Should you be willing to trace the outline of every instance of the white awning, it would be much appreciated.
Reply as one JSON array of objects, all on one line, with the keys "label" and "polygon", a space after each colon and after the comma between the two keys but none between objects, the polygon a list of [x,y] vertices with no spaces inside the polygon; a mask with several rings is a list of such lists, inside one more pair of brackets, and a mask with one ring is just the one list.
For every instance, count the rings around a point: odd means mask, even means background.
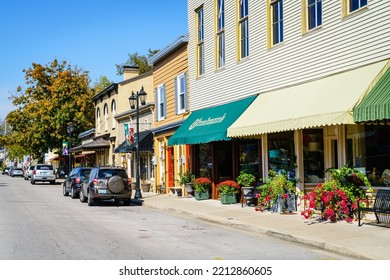
[{"label": "white awning", "polygon": [[387,60],[377,63],[333,75],[313,81],[260,94],[236,121],[227,129],[227,137],[237,137],[252,136],[261,134],[323,126],[341,124],[354,124],[352,109],[359,102],[373,80],[386,64]]}]

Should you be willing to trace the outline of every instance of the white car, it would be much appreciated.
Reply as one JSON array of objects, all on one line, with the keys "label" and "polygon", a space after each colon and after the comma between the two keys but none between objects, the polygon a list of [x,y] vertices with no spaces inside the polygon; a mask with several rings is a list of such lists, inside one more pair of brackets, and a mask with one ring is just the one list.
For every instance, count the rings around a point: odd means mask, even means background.
[{"label": "white car", "polygon": [[34,166],[31,166],[27,167],[27,168],[24,173],[24,179],[27,180],[31,179],[31,176],[33,172],[34,168]]},{"label": "white car", "polygon": [[34,183],[38,181],[43,182],[50,182],[50,184],[55,184],[56,177],[55,174],[54,169],[52,165],[44,164],[37,164],[34,168],[34,169],[31,176],[31,184],[36,184]]}]

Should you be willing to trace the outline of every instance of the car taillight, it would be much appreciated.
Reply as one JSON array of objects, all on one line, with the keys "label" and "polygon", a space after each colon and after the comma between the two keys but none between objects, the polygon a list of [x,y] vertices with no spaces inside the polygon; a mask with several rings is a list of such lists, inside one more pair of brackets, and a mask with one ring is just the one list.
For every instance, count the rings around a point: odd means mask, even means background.
[{"label": "car taillight", "polygon": [[93,183],[96,187],[98,184],[98,179],[94,178],[96,179],[93,179]]},{"label": "car taillight", "polygon": [[33,174],[36,175],[36,170],[35,171],[34,169]]},{"label": "car taillight", "polygon": [[131,178],[128,178],[127,180],[128,186],[131,186]]},{"label": "car taillight", "polygon": [[79,177],[78,176],[75,180],[76,185],[77,184],[80,184],[81,181]]}]

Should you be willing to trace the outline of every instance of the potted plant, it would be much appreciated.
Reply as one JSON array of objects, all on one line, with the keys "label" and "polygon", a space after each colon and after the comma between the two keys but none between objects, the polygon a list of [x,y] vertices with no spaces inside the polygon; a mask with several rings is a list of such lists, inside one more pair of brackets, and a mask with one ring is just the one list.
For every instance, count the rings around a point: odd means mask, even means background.
[{"label": "potted plant", "polygon": [[240,186],[238,183],[232,180],[227,180],[222,182],[217,185],[217,189],[219,190],[221,201],[222,204],[230,204],[237,203],[237,198],[236,194],[239,192]]},{"label": "potted plant", "polygon": [[290,181],[287,176],[288,175],[282,173],[280,174],[270,169],[268,178],[264,180],[265,182],[264,184],[258,187],[259,193],[257,196],[258,200],[258,205],[257,210],[263,211],[264,208],[270,209],[274,212],[279,212],[281,213],[287,211],[289,212],[296,211],[296,192],[295,181]]},{"label": "potted plant", "polygon": [[244,203],[244,199],[245,199],[246,205],[251,205],[249,204],[254,203],[255,193],[255,189],[252,184],[254,183],[256,179],[254,175],[241,171],[239,176],[236,179],[237,183],[241,186],[241,195],[242,207]]},{"label": "potted plant", "polygon": [[194,190],[195,195],[195,199],[200,200],[209,199],[209,189],[211,188],[211,184],[212,184],[210,179],[206,177],[199,177],[194,180],[194,184],[195,192]]},{"label": "potted plant", "polygon": [[179,173],[179,178],[177,181],[181,186],[185,186],[186,188],[187,194],[192,195],[193,195],[193,183],[195,179],[195,175],[188,170],[184,173]]}]

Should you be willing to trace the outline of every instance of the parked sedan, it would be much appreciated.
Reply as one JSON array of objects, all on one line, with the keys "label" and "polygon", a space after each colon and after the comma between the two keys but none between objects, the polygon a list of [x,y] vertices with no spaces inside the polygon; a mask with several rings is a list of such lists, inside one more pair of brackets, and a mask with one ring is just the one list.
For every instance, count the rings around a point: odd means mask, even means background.
[{"label": "parked sedan", "polygon": [[83,182],[89,175],[92,169],[93,168],[85,167],[75,167],[71,172],[69,176],[65,175],[65,180],[63,184],[63,195],[68,197],[69,193],[71,194],[71,198],[76,198],[79,194],[81,186]]},{"label": "parked sedan", "polygon": [[24,173],[23,175],[23,169],[18,167],[16,167],[12,169],[10,173],[10,176],[13,177],[20,176],[18,177],[23,177]]}]

